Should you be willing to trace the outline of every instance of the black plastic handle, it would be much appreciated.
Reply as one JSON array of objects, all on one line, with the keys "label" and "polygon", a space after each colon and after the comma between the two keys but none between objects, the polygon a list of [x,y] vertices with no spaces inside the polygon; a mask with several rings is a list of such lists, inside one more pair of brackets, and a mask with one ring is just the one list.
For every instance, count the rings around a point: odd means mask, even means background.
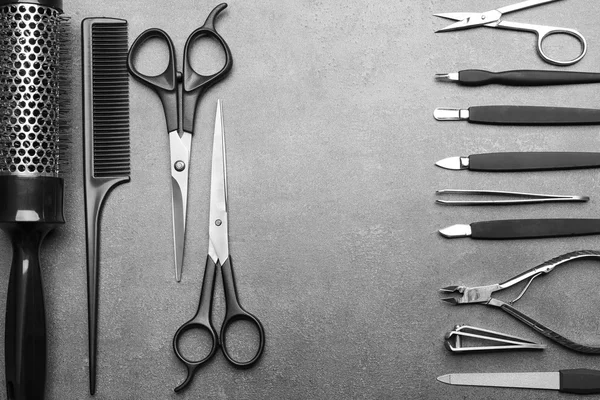
[{"label": "black plastic handle", "polygon": [[44,394],[46,375],[46,326],[44,301],[39,258],[39,249],[44,238],[51,228],[42,224],[33,223],[17,224],[12,230],[7,230],[11,237],[13,248],[13,257],[8,291],[5,332],[5,360],[8,400],[39,400],[44,398]]},{"label": "black plastic handle", "polygon": [[[265,343],[265,337],[263,325],[255,316],[243,309],[239,302],[237,292],[231,260],[229,257],[222,266],[222,272],[226,303],[226,315],[220,333],[220,344],[224,355],[230,363],[239,368],[248,368],[257,362],[260,358],[263,352]],[[235,321],[245,321],[249,322],[255,326],[258,332],[259,340],[257,351],[251,359],[246,361],[237,360],[231,356],[227,348],[226,339],[226,333]]]},{"label": "black plastic handle", "polygon": [[600,393],[600,371],[588,369],[568,369],[568,370],[559,370],[560,380],[559,392],[578,394],[596,394]]},{"label": "black plastic handle", "polygon": [[[173,348],[177,357],[185,366],[187,370],[187,375],[184,381],[173,390],[179,392],[189,385],[198,369],[212,358],[216,352],[219,345],[217,334],[211,322],[212,314],[212,301],[216,271],[216,265],[210,256],[207,256],[205,269],[198,308],[194,317],[179,328],[175,334],[173,341]],[[199,330],[208,332],[212,341],[210,350],[206,356],[199,360],[191,360],[184,355],[180,348],[180,341],[185,333],[192,330]]]},{"label": "black plastic handle", "polygon": [[498,84],[512,86],[539,86],[554,85],[575,84],[600,83],[600,73],[594,73],[570,71],[528,70],[516,70],[500,72],[493,72],[475,69],[464,70],[459,72],[459,83],[466,86],[481,86],[491,84]]},{"label": "black plastic handle", "polygon": [[499,307],[508,314],[549,339],[569,349],[580,353],[589,354],[600,354],[600,347],[589,346],[580,344],[568,339],[549,328],[543,325],[532,318],[524,314],[508,304],[504,303]]},{"label": "black plastic handle", "polygon": [[590,168],[595,168],[600,167],[600,153],[596,152],[505,152],[501,153],[492,153],[478,154],[469,156],[469,170],[476,171],[500,172],[523,171],[560,170]]},{"label": "black plastic handle", "polygon": [[[173,390],[178,393],[190,384],[197,370],[212,358],[220,347],[227,360],[237,368],[247,368],[255,364],[260,358],[264,350],[265,340],[264,329],[260,321],[253,315],[245,311],[239,303],[230,258],[221,267],[222,271],[226,305],[226,314],[219,338],[211,322],[212,314],[212,299],[217,266],[209,255],[207,258],[199,305],[195,316],[178,329],[173,339],[173,348],[177,358],[186,366],[187,375],[184,381]],[[231,356],[227,349],[226,338],[226,333],[233,323],[241,320],[248,321],[256,326],[259,337],[259,345],[255,354],[249,361],[240,361]],[[186,358],[180,348],[180,341],[185,333],[191,330],[202,330],[208,332],[212,341],[210,350],[206,356],[197,361]]]},{"label": "black plastic handle", "polygon": [[[194,129],[195,110],[200,97],[211,87],[226,77],[232,67],[232,54],[226,42],[216,30],[214,25],[216,17],[227,7],[227,3],[221,3],[211,11],[204,24],[190,35],[186,42],[184,50],[183,89],[183,131],[193,133]],[[194,42],[202,37],[207,37],[215,39],[221,46],[225,55],[225,62],[221,70],[211,75],[201,75],[194,70],[191,64],[190,58],[191,47]]]},{"label": "black plastic handle", "polygon": [[503,125],[587,125],[600,124],[600,109],[573,108],[559,107],[519,106],[493,105],[489,106],[474,106],[469,108],[469,122],[473,123]]},{"label": "black plastic handle", "polygon": [[511,239],[545,238],[556,237],[579,236],[585,235],[600,234],[600,219],[522,219],[520,220],[503,220],[476,222],[471,224],[471,238],[476,239],[488,239],[490,240]]},{"label": "black plastic handle", "polygon": [[[178,81],[176,65],[176,55],[173,43],[169,35],[161,29],[156,28],[152,28],[145,31],[136,38],[129,51],[127,60],[128,64],[128,69],[134,78],[154,90],[161,100],[164,110],[168,132],[177,130],[179,125],[178,116],[179,111],[178,92]],[[161,40],[167,44],[169,51],[169,59],[166,69],[160,74],[153,76],[143,74],[135,67],[134,60],[145,42],[154,38]]]}]

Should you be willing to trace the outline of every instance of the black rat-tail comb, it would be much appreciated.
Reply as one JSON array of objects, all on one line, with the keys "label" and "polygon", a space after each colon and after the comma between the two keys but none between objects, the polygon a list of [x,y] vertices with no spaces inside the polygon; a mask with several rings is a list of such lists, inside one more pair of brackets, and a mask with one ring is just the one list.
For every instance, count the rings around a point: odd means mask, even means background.
[{"label": "black rat-tail comb", "polygon": [[88,285],[89,370],[90,392],[93,396],[96,389],[96,365],[97,343],[99,248],[99,217],[106,196],[115,186],[130,181],[129,95],[129,77],[127,67],[128,39],[128,29],[126,20],[110,18],[87,18],[82,23],[82,29],[84,134],[85,204],[86,222]]},{"label": "black rat-tail comb", "polygon": [[40,400],[44,398],[46,375],[46,322],[39,254],[42,242],[51,230],[64,223],[63,210],[64,181],[60,176],[64,166],[65,130],[64,119],[68,97],[65,91],[68,77],[60,71],[68,62],[64,57],[68,51],[68,21],[62,14],[62,0],[0,0],[0,228],[11,237],[13,253],[6,308],[5,339],[5,363],[7,394],[8,400]]}]

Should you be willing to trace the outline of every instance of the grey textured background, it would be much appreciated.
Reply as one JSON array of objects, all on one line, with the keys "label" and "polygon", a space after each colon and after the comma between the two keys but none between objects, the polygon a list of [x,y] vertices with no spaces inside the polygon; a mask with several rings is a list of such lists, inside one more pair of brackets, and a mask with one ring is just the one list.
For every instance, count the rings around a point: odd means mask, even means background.
[{"label": "grey textured background", "polygon": [[[450,387],[436,382],[436,376],[453,372],[548,371],[577,367],[600,368],[600,358],[575,354],[546,340],[502,312],[480,306],[451,307],[440,303],[437,288],[452,284],[480,285],[500,282],[563,253],[581,249],[598,249],[598,237],[502,242],[450,241],[437,236],[437,229],[453,224],[493,219],[537,217],[592,217],[600,215],[598,170],[515,174],[452,172],[436,168],[432,163],[444,157],[496,151],[598,151],[598,127],[500,127],[435,122],[431,113],[436,106],[464,107],[489,104],[515,104],[598,107],[597,85],[532,88],[466,88],[433,82],[433,74],[471,68],[497,70],[549,68],[534,52],[534,35],[485,28],[437,35],[432,32],[448,23],[431,15],[435,12],[482,11],[509,4],[512,0],[350,1],[260,1],[232,1],[216,24],[235,55],[231,76],[207,94],[200,105],[193,145],[185,263],[182,283],[174,282],[167,138],[160,101],[148,88],[131,81],[132,182],[112,192],[102,218],[98,399],[317,399],[378,398],[546,399],[563,397],[556,392]],[[130,42],[148,27],[161,27],[173,37],[180,61],[185,40],[217,3],[193,0],[172,1],[65,1],[65,11],[71,16],[74,40],[72,172],[67,177],[67,224],[46,240],[42,256],[49,338],[47,399],[87,399],[87,321],[81,141],[80,22],[86,16],[114,16],[130,20]],[[216,99],[223,98],[228,157],[231,249],[242,304],[263,321],[268,338],[262,362],[245,372],[230,367],[221,355],[199,372],[190,388],[180,396],[171,392],[186,374],[170,348],[174,332],[196,309],[207,247],[207,214],[212,131]],[[516,307],[569,337],[587,343],[600,344],[598,263],[588,261],[569,264],[536,281]],[[434,205],[434,190],[443,188],[478,188],[589,195],[593,201],[583,205],[543,205],[503,208],[446,208]],[[583,61],[569,69],[594,72],[600,63],[599,2],[567,0],[510,15],[510,20],[577,28],[587,37],[591,49]],[[459,322],[522,336],[549,345],[545,352],[452,356],[443,347],[443,334]],[[4,309],[11,254],[6,234],[0,237],[0,309]],[[551,40],[552,53],[573,55],[572,41]],[[216,323],[223,315],[222,291],[216,292]],[[509,301],[519,290],[499,296]],[[156,60],[157,50],[145,55]],[[0,340],[5,331],[0,317]]]}]

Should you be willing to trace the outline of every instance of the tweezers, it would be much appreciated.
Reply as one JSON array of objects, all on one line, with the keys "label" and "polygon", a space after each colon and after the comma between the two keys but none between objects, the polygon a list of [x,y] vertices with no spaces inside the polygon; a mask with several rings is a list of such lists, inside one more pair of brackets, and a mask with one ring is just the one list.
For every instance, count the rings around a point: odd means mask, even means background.
[{"label": "tweezers", "polygon": [[[481,351],[494,351],[517,350],[542,350],[546,348],[546,345],[540,344],[515,336],[489,330],[466,325],[457,325],[454,329],[446,334],[445,339],[445,347],[450,351],[456,353],[463,353]],[[463,346],[463,337],[497,343],[502,343],[497,345],[481,346],[473,346],[467,347]]]},{"label": "tweezers", "polygon": [[529,193],[504,191],[486,190],[468,190],[444,189],[435,191],[438,194],[462,194],[483,195],[520,197],[523,199],[503,200],[462,200],[458,201],[440,200],[436,200],[436,204],[453,205],[515,205],[554,202],[585,202],[589,201],[589,196],[558,195],[538,194]]}]

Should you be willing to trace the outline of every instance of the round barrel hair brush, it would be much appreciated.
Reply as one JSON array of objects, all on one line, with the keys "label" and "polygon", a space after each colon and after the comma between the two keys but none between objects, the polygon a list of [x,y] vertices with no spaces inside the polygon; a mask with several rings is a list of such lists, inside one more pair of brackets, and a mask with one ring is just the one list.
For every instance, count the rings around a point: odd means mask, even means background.
[{"label": "round barrel hair brush", "polygon": [[65,134],[64,120],[67,102],[64,82],[69,78],[61,74],[61,64],[66,65],[65,56],[68,49],[68,19],[62,14],[62,0],[0,0],[0,228],[11,237],[13,254],[8,290],[5,329],[5,363],[7,394],[8,400],[39,400],[44,398],[46,375],[46,322],[39,254],[42,242],[50,231],[64,222],[63,211],[63,197],[64,183],[60,175],[64,166]]}]

